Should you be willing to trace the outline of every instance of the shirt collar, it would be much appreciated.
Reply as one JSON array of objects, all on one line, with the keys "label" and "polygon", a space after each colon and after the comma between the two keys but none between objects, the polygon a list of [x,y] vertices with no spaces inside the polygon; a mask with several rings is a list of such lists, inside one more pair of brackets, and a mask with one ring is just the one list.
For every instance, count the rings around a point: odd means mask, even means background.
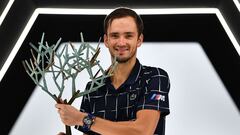
[{"label": "shirt collar", "polygon": [[136,62],[128,78],[125,82],[125,84],[130,85],[136,82],[140,73],[142,66],[139,61],[140,60],[136,59]]}]

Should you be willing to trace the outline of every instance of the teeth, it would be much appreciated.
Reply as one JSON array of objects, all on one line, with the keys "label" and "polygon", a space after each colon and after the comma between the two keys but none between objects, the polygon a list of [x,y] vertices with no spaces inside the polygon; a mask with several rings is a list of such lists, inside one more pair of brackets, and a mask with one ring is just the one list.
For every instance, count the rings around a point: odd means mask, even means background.
[{"label": "teeth", "polygon": [[115,49],[118,50],[129,50],[125,48],[117,48],[119,49]]}]

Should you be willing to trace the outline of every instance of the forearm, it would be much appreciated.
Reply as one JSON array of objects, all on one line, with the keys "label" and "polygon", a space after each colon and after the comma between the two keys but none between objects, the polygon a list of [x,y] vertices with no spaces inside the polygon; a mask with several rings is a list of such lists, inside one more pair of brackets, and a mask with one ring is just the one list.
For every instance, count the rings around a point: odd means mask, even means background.
[{"label": "forearm", "polygon": [[146,132],[142,131],[144,130],[144,127],[138,126],[140,125],[136,122],[138,121],[132,121],[118,122],[114,122],[100,118],[96,118],[95,121],[96,122],[92,125],[91,130],[92,130],[101,134],[108,135],[120,135],[124,134],[139,135],[146,135]]},{"label": "forearm", "polygon": [[160,117],[160,112],[156,111],[153,111],[145,110],[143,111],[139,111],[137,114],[137,118],[135,121],[131,121],[115,122],[96,117],[95,121],[91,128],[92,131],[102,134],[107,135],[120,135],[124,134],[139,135],[153,135],[157,125],[158,121]]},{"label": "forearm", "polygon": [[[120,135],[124,134],[139,135],[153,135],[160,117],[160,112],[156,110],[141,110],[137,112],[137,116],[135,121],[114,122],[97,117],[96,118],[94,123],[91,128],[92,131],[105,135]],[[82,123],[83,118],[88,114],[81,112],[80,112],[75,108],[69,105],[59,104],[55,105],[57,106],[55,107],[59,109],[58,111],[60,115],[62,122],[66,125],[72,126],[74,125],[78,125],[83,126],[83,121]]]}]

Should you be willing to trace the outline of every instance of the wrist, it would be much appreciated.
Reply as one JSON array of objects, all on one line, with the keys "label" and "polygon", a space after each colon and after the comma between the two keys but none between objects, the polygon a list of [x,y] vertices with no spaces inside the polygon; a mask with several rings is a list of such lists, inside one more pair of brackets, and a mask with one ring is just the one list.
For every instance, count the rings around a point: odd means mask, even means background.
[{"label": "wrist", "polygon": [[89,113],[88,114],[84,116],[82,120],[83,126],[82,126],[84,131],[86,132],[90,130],[92,125],[94,124],[96,117],[93,115]]},{"label": "wrist", "polygon": [[84,122],[83,124],[83,119],[89,114],[87,113],[79,112],[81,113],[80,118],[78,121],[79,125],[78,123],[79,126],[83,126]]}]

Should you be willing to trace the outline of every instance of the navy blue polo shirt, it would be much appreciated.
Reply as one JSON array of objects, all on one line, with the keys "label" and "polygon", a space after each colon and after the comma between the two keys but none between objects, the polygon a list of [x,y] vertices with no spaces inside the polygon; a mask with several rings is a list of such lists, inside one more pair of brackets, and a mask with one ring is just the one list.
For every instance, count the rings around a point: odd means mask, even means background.
[{"label": "navy blue polo shirt", "polygon": [[[160,118],[154,135],[164,135],[165,131],[165,117],[170,113],[169,108],[169,100],[168,95],[170,87],[170,83],[169,78],[167,72],[160,68],[145,66],[141,65],[138,60],[137,60],[127,80],[117,89],[115,89],[111,82],[110,78],[105,79],[105,85],[100,88],[96,91],[84,96],[82,102],[81,106],[80,111],[93,114],[95,116],[105,119],[113,121],[128,121],[135,120],[137,111],[145,109],[158,110],[161,112]],[[97,133],[90,131],[85,134],[92,135],[98,135]],[[75,126],[76,129],[83,131],[81,126]]]}]

